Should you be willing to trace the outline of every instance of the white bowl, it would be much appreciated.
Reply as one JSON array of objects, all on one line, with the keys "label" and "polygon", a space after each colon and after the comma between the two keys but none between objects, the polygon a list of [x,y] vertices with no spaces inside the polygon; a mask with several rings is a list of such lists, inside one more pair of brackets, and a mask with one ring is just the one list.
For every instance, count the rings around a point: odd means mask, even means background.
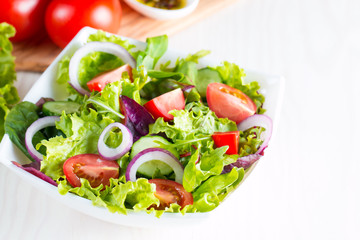
[{"label": "white bowl", "polygon": [[137,1],[138,0],[124,0],[130,7],[144,15],[151,18],[160,20],[164,20],[181,18],[189,14],[195,10],[199,2],[199,0],[187,0],[186,3],[185,7],[181,8],[182,9],[169,10],[152,7],[146,5]]},{"label": "white bowl", "polygon": [[[15,166],[11,161],[15,161],[22,164],[30,162],[26,156],[12,143],[7,135],[5,135],[0,145],[0,149],[1,155],[0,162],[23,179],[39,189],[43,191],[51,197],[74,209],[90,216],[110,222],[128,226],[147,227],[154,227],[175,226],[179,224],[183,226],[194,226],[203,223],[211,217],[216,217],[217,213],[222,210],[222,205],[227,203],[226,199],[222,204],[210,213],[189,213],[184,215],[171,213],[166,213],[159,219],[152,214],[148,214],[144,212],[137,212],[129,211],[128,215],[123,215],[109,212],[106,208],[96,207],[92,205],[91,201],[77,196],[73,194],[60,195],[55,187],[23,170]],[[89,35],[94,33],[98,30],[86,27],[79,32],[76,36],[60,54],[41,76],[25,97],[23,101],[29,101],[35,103],[41,97],[51,97],[57,100],[65,99],[65,84],[60,86],[55,81],[58,64],[61,59],[65,56],[71,56],[79,47],[85,43]],[[278,117],[284,89],[284,80],[282,77],[269,75],[254,71],[247,71],[246,81],[258,81],[261,87],[261,91],[265,96],[266,100],[264,106],[267,110],[266,114],[272,118],[274,122],[274,127],[277,126]],[[189,53],[180,53],[169,49],[166,55],[159,62],[165,62],[170,60],[174,63],[178,57],[185,57]],[[219,64],[221,61],[212,61],[206,58],[199,61],[202,66]],[[138,46],[139,49],[145,49],[146,43],[131,39],[127,39],[132,43]],[[244,178],[255,168],[255,163]],[[240,186],[236,191],[242,191]]]}]

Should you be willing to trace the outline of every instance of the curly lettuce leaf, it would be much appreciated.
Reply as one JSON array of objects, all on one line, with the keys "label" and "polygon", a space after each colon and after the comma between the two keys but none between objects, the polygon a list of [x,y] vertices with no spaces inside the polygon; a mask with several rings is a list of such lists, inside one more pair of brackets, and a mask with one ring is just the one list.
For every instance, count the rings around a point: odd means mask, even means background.
[{"label": "curly lettuce leaf", "polygon": [[216,70],[220,73],[222,79],[222,83],[223,83],[232,87],[240,90],[253,100],[257,107],[257,114],[262,114],[266,111],[262,107],[265,100],[265,97],[257,91],[260,89],[260,85],[255,81],[248,84],[244,84],[243,80],[246,75],[245,71],[235,64],[224,61],[223,65],[212,68]]},{"label": "curly lettuce leaf", "polygon": [[41,163],[41,171],[55,180],[64,176],[62,167],[64,162],[69,158],[75,155],[87,153],[97,153],[97,144],[99,136],[105,127],[114,121],[109,118],[100,116],[97,112],[92,109],[88,111],[83,111],[79,117],[77,114],[69,115],[62,114],[59,122],[56,123],[56,127],[63,132],[66,136],[57,136],[48,140],[44,140],[36,146],[38,147],[42,145],[46,147],[46,155]]},{"label": "curly lettuce leaf", "polygon": [[180,153],[190,152],[193,144],[207,149],[209,146],[208,142],[212,143],[211,135],[215,132],[237,131],[236,123],[228,119],[219,118],[206,106],[199,102],[193,102],[188,104],[187,104],[184,110],[173,110],[168,112],[174,116],[173,123],[164,122],[163,118],[158,118],[154,124],[150,126],[150,134],[166,133],[164,134],[173,141],[174,145]]},{"label": "curly lettuce leaf", "polygon": [[20,99],[17,90],[13,85],[16,78],[15,63],[15,59],[12,55],[12,51],[13,47],[9,39],[11,37],[15,35],[15,28],[7,23],[0,23],[0,141],[5,133],[4,122],[10,110]]},{"label": "curly lettuce leaf", "polygon": [[77,187],[73,188],[65,179],[58,181],[58,190],[60,194],[64,195],[68,193],[73,193],[79,196],[83,197],[92,201],[93,205],[106,208],[113,213],[127,214],[130,209],[136,212],[145,211],[148,213],[154,213],[155,217],[160,217],[165,212],[180,213],[184,214],[187,212],[195,212],[196,210],[191,205],[187,206],[182,209],[178,204],[171,204],[170,207],[164,210],[156,210],[148,207],[159,204],[159,200],[154,195],[156,188],[156,184],[150,184],[147,179],[139,178],[136,182],[126,181],[124,177],[120,177],[120,179],[110,179],[110,185],[103,188],[103,184],[95,188],[91,187],[87,179],[81,179],[81,187]]}]

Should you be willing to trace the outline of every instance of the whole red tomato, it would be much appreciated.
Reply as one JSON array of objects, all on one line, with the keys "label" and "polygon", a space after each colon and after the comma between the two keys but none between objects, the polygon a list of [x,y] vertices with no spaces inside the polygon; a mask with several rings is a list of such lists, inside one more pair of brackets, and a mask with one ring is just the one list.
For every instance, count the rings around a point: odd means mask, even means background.
[{"label": "whole red tomato", "polygon": [[65,47],[77,33],[83,27],[87,26],[99,29],[113,33],[117,33],[119,29],[122,12],[121,6],[119,0],[53,0],[49,5],[46,11],[45,20],[46,29],[50,37],[54,42],[56,44],[61,47]]},{"label": "whole red tomato", "polygon": [[0,22],[6,22],[14,26],[16,30],[16,35],[10,40],[14,41],[18,41],[30,39],[32,37],[37,35],[42,32],[45,33],[44,22],[44,18],[46,7],[51,0],[1,0],[0,7]]}]

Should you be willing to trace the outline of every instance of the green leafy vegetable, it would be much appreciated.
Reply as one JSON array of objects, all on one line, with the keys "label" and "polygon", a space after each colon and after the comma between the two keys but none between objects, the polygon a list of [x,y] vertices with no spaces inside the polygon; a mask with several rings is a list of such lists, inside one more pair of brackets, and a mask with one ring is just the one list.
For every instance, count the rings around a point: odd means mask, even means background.
[{"label": "green leafy vegetable", "polygon": [[167,137],[171,139],[180,153],[190,152],[192,148],[192,145],[197,145],[206,149],[209,147],[209,142],[212,143],[211,136],[214,132],[236,131],[237,129],[235,122],[223,118],[219,118],[207,107],[199,102],[193,102],[188,104],[187,104],[184,110],[173,110],[168,112],[174,116],[174,122],[171,124],[164,121],[163,118],[158,118],[154,124],[150,126],[150,134],[165,133]]},{"label": "green leafy vegetable", "polygon": [[240,90],[253,100],[257,107],[257,112],[258,114],[262,114],[266,111],[262,108],[262,104],[264,103],[265,99],[263,95],[258,92],[260,88],[259,84],[256,82],[252,82],[248,84],[243,84],[243,79],[246,75],[244,69],[239,68],[239,66],[233,63],[230,63],[225,61],[222,66],[219,66],[215,68],[220,74],[222,78],[222,83],[238,89]]},{"label": "green leafy vegetable", "polygon": [[62,131],[66,136],[57,136],[48,140],[41,141],[41,145],[45,146],[47,150],[45,158],[41,163],[41,171],[50,177],[56,180],[64,176],[62,167],[64,162],[69,158],[78,154],[91,153],[97,153],[97,144],[99,136],[105,127],[115,121],[107,117],[104,117],[92,109],[85,110],[78,116],[77,114],[67,115],[63,114],[59,122],[56,123],[56,127]]},{"label": "green leafy vegetable", "polygon": [[155,66],[158,61],[164,54],[167,50],[168,42],[168,38],[166,35],[164,35],[155,37],[149,38],[148,37],[146,41],[147,45],[145,51],[140,51],[137,57],[137,63],[138,71],[140,70],[138,66],[144,66],[146,70],[150,70],[154,69]]},{"label": "green leafy vegetable", "polygon": [[[34,161],[28,152],[25,146],[25,134],[28,127],[35,121],[40,117],[38,116],[39,108],[35,104],[28,102],[21,102],[14,107],[9,113],[5,121],[5,131],[7,135],[8,133],[10,140],[32,161]],[[33,142],[36,144],[40,142],[45,137],[39,132],[34,135]]]},{"label": "green leafy vegetable", "polygon": [[12,55],[12,50],[13,48],[9,38],[15,35],[15,28],[7,23],[0,23],[0,141],[5,133],[4,122],[10,110],[20,99],[17,91],[13,84],[16,79],[15,64],[15,59]]}]

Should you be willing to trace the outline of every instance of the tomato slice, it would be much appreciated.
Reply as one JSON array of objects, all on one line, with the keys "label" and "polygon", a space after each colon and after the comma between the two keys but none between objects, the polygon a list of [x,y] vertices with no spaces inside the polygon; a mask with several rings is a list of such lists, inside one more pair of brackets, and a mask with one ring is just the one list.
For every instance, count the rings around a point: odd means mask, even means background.
[{"label": "tomato slice", "polygon": [[185,108],[185,99],[182,91],[179,87],[178,89],[176,89],[161,95],[151,100],[145,104],[144,105],[145,108],[152,114],[155,119],[162,117],[163,117],[165,121],[169,121],[173,119],[175,117],[167,112],[171,110],[180,110]]},{"label": "tomato slice", "polygon": [[119,81],[122,77],[123,72],[128,72],[131,81],[132,79],[132,69],[130,65],[126,64],[124,65],[108,72],[103,73],[100,75],[87,82],[87,85],[90,91],[97,91],[99,92],[103,90],[108,83],[113,83],[111,82]]},{"label": "tomato slice", "polygon": [[148,182],[156,184],[156,190],[155,195],[160,201],[160,205],[158,206],[150,206],[158,210],[163,210],[167,207],[170,207],[171,202],[172,203],[176,203],[180,205],[181,209],[187,205],[192,205],[193,203],[193,198],[191,193],[187,192],[181,184],[171,180],[163,179],[152,179]]},{"label": "tomato slice", "polygon": [[230,132],[216,132],[212,135],[212,139],[213,139],[216,146],[216,147],[229,146],[228,151],[227,149],[226,154],[230,154],[228,155],[234,154],[238,154],[239,144],[239,131],[232,131]]},{"label": "tomato slice", "polygon": [[206,96],[209,107],[218,117],[223,118],[227,118],[237,123],[241,122],[243,120],[252,115],[256,112],[257,108],[254,102],[245,94],[239,90],[226,85],[221,83],[210,83],[207,88]]},{"label": "tomato slice", "polygon": [[95,154],[79,154],[81,155],[76,155],[66,160],[63,166],[63,170],[67,180],[74,187],[80,187],[81,185],[80,178],[84,178],[87,179],[92,187],[97,187],[101,184],[108,187],[110,178],[119,178],[119,173],[120,167],[116,161],[111,161],[102,159],[99,155]]}]

